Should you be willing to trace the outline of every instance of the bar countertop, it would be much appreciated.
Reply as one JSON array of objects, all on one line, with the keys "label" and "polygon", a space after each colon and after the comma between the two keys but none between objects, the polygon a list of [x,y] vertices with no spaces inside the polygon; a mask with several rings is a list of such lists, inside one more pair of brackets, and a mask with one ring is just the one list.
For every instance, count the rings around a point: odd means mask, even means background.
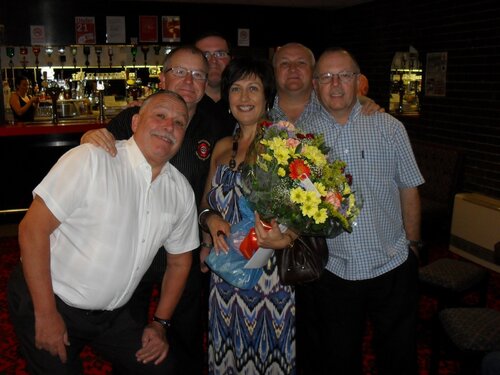
[{"label": "bar countertop", "polygon": [[14,124],[4,124],[0,125],[0,137],[20,136],[37,135],[63,134],[72,133],[84,133],[89,130],[104,127],[106,124],[93,119],[89,120],[82,120],[77,121],[73,120],[69,121],[65,120],[61,120],[58,124],[53,124],[49,122],[18,123]]}]

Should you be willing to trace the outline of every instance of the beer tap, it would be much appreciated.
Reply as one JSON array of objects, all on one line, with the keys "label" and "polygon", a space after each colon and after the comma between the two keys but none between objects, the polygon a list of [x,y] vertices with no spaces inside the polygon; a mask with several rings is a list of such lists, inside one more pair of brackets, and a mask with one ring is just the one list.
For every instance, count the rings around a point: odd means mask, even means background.
[{"label": "beer tap", "polygon": [[136,60],[137,50],[137,46],[133,45],[131,48],[131,53],[133,58],[132,60],[133,66],[135,69]]},{"label": "beer tap", "polygon": [[57,101],[61,92],[61,88],[58,86],[56,82],[50,82],[46,90],[46,92],[50,97],[52,101],[52,123],[54,124],[58,124],[58,118]]},{"label": "beer tap", "polygon": [[108,50],[109,62],[109,67],[112,68],[112,64],[113,52],[113,48],[112,46],[108,46]]},{"label": "beer tap", "polygon": [[60,46],[58,49],[59,56],[59,60],[61,64],[61,80],[63,77],[63,69],[66,61],[65,48],[64,46]]},{"label": "beer tap", "polygon": [[[155,55],[155,56],[159,56],[160,50],[161,50],[161,46],[159,45],[155,45],[153,48]],[[158,57],[156,60],[156,66],[157,66],[161,65],[159,63]]]},{"label": "beer tap", "polygon": [[36,46],[35,46],[33,47],[32,48],[33,53],[35,56],[35,64],[37,70],[39,67],[39,61],[38,57],[41,51],[41,48]]},{"label": "beer tap", "polygon": [[13,68],[14,66],[14,62],[13,64],[12,58],[14,57],[15,53],[15,47],[6,47],[6,53],[10,60],[9,61],[9,67]]},{"label": "beer tap", "polygon": [[97,64],[99,70],[100,68],[101,60],[102,46],[95,46],[95,51],[97,58]]},{"label": "beer tap", "polygon": [[26,57],[28,53],[28,48],[26,47],[20,47],[20,55],[23,56],[21,63],[24,69],[26,69],[26,68],[28,61],[27,62]]},{"label": "beer tap", "polygon": [[85,62],[86,67],[88,68],[90,64],[89,62],[90,48],[89,46],[84,46],[83,49],[84,54],[86,59]]},{"label": "beer tap", "polygon": [[[10,60],[9,62],[9,66],[11,69],[12,74],[12,78],[13,86],[16,87],[15,77],[14,70],[14,64],[12,60],[12,59],[14,56],[15,52],[15,48],[13,47],[6,47],[6,53]],[[7,77],[7,71],[6,73],[6,79]]]},{"label": "beer tap", "polygon": [[149,51],[149,46],[145,45],[143,45],[142,44],[141,49],[144,55],[144,65],[146,68],[147,64],[147,55]]},{"label": "beer tap", "polygon": [[48,65],[50,69],[52,67],[52,63],[51,58],[53,52],[53,48],[51,46],[47,46],[45,49],[45,51],[48,57],[47,65]]},{"label": "beer tap", "polygon": [[73,57],[73,65],[75,69],[77,66],[77,62],[76,58],[77,54],[78,51],[77,46],[71,46],[71,53]]}]

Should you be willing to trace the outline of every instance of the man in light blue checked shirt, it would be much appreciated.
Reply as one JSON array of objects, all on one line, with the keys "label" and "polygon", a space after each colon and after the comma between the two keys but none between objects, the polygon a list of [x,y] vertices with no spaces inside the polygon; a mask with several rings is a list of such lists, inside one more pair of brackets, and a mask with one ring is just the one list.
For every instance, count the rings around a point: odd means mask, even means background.
[{"label": "man in light blue checked shirt", "polygon": [[371,319],[375,334],[373,343],[379,374],[391,375],[417,374],[417,353],[416,342],[418,247],[420,243],[420,201],[417,187],[424,182],[415,160],[407,134],[401,122],[386,113],[365,116],[360,112],[361,106],[356,96],[360,72],[359,65],[348,51],[338,48],[329,48],[321,55],[316,65],[313,83],[322,108],[314,120],[304,126],[306,131],[324,134],[332,159],[341,159],[347,162],[347,171],[353,175],[353,189],[364,204],[351,233],[344,233],[333,239],[327,239],[330,255],[326,270],[320,280],[309,285],[312,302],[307,306],[310,325],[310,342],[317,357],[309,361],[312,367],[305,369],[305,374],[322,374],[353,375],[362,374],[362,341],[367,317]]}]

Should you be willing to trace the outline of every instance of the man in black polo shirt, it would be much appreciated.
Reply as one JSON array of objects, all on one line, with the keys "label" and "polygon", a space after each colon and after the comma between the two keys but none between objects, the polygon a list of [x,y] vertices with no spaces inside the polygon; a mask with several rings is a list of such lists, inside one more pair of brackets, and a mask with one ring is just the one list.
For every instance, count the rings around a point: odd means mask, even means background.
[{"label": "man in black polo shirt", "polygon": [[[170,162],[188,179],[194,191],[197,203],[200,201],[209,169],[211,152],[217,140],[231,134],[225,126],[220,126],[223,121],[216,112],[209,112],[197,106],[204,95],[207,82],[208,64],[202,52],[193,46],[182,46],[170,52],[165,59],[163,70],[160,76],[160,88],[175,91],[182,96],[187,103],[189,115],[189,124],[180,150]],[[172,318],[171,337],[172,346],[176,346],[180,357],[178,374],[201,374],[203,363],[201,320],[202,314],[200,310],[201,280],[199,257],[194,254],[190,274],[182,297]],[[87,132],[82,137],[82,143],[90,142],[102,147],[112,154],[117,153],[114,145],[115,139],[128,139],[131,135],[131,117],[138,112],[139,107],[130,107],[121,112],[108,124],[107,129],[100,129]],[[160,283],[166,264],[165,252],[161,249],[137,289],[132,299],[138,319],[147,320],[148,310],[153,284]]]}]

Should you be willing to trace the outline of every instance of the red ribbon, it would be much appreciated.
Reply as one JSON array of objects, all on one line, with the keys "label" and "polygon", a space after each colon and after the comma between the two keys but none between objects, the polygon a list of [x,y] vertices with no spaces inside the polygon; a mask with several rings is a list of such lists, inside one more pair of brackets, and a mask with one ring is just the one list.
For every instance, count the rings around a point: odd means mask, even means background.
[{"label": "red ribbon", "polygon": [[[250,259],[257,250],[258,250],[259,246],[257,243],[257,236],[255,230],[255,228],[251,228],[247,235],[240,245],[240,251],[246,259]],[[266,223],[262,222],[265,230],[268,231],[272,229],[271,225]]]}]

